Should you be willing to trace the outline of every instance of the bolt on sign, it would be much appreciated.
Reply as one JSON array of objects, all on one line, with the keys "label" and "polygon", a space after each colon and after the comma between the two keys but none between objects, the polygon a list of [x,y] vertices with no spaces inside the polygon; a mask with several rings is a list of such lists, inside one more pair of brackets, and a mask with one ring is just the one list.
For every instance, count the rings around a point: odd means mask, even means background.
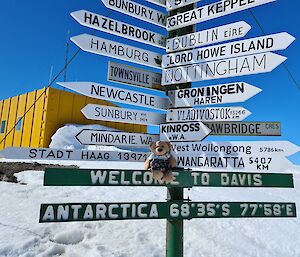
[{"label": "bolt on sign", "polygon": [[214,107],[212,108],[190,108],[168,109],[167,112],[167,116],[166,118],[167,122],[178,122],[199,121],[239,121],[243,120],[252,113],[246,109],[242,107]]},{"label": "bolt on sign", "polygon": [[118,220],[143,219],[180,219],[207,218],[253,218],[257,217],[264,218],[271,218],[296,217],[296,207],[295,203],[281,202],[276,203],[272,202],[202,202],[170,201],[168,202],[146,202],[142,203],[138,202],[122,203],[79,203],[57,204],[42,204],[40,210],[40,223],[59,222],[82,221]]},{"label": "bolt on sign", "polygon": [[230,103],[244,102],[257,94],[262,91],[261,89],[244,82],[236,82],[234,83],[222,84],[203,87],[181,89],[177,90],[173,90],[168,92],[169,102],[169,108],[188,107],[210,105]]},{"label": "bolt on sign", "polygon": [[207,45],[240,38],[244,37],[250,30],[251,26],[247,23],[243,21],[232,23],[225,25],[192,33],[180,36],[177,36],[173,38],[167,39],[166,45],[166,49],[167,53],[181,51],[193,48],[201,47]]},{"label": "bolt on sign", "polygon": [[125,14],[141,20],[156,25],[160,26],[164,28],[166,23],[166,18],[167,18],[165,14],[156,10],[130,0],[102,0],[103,4],[109,9],[117,11],[123,14]]},{"label": "bolt on sign", "polygon": [[61,160],[84,161],[109,161],[132,162],[145,162],[149,155],[149,153],[142,152],[124,151],[110,151],[100,150],[102,151],[94,150],[87,150],[65,149],[43,148],[32,148],[8,147],[1,151],[0,152],[1,158],[12,159],[37,160]]},{"label": "bolt on sign", "polygon": [[270,187],[293,188],[294,186],[292,174],[268,173],[214,172],[209,172],[191,171],[176,169],[173,172],[175,178],[173,182],[167,183],[155,180],[152,176],[152,172],[143,170],[134,170],[100,169],[70,169],[46,168],[44,179],[44,186],[136,186],[183,187],[187,188],[196,187],[241,187],[266,188]]},{"label": "bolt on sign", "polygon": [[117,107],[105,106],[93,104],[87,104],[81,111],[86,118],[92,120],[96,120],[109,121],[127,123],[131,124],[152,125],[158,125],[165,121],[165,114],[156,113],[152,112],[121,108]]},{"label": "bolt on sign", "polygon": [[258,6],[268,3],[274,2],[276,0],[248,0],[244,1],[230,0],[222,0],[212,4],[199,7],[199,8],[195,9],[175,15],[167,18],[167,23],[166,27],[168,31],[176,29],[206,21],[220,17],[240,11],[244,10]]},{"label": "bolt on sign", "polygon": [[152,72],[134,67],[122,64],[109,61],[108,64],[108,73],[107,80],[113,82],[122,83],[128,85],[136,86],[140,87],[144,87],[152,89],[161,89],[161,74]]},{"label": "bolt on sign", "polygon": [[58,82],[57,84],[92,98],[104,100],[111,100],[111,101],[125,104],[129,104],[148,108],[159,109],[163,110],[167,107],[168,99],[153,95],[141,92],[129,90],[121,88],[105,85],[100,84],[92,82]]},{"label": "bolt on sign", "polygon": [[79,10],[81,11],[72,12],[71,15],[74,19],[82,25],[87,27],[105,32],[111,34],[123,37],[132,40],[146,44],[154,46],[165,49],[166,41],[166,37],[160,34],[150,31],[128,24],[100,15],[84,10]]},{"label": "bolt on sign", "polygon": [[161,69],[161,63],[162,57],[160,54],[139,48],[124,44],[118,43],[117,42],[86,34],[82,34],[71,38],[71,41],[84,51],[96,54],[110,57],[139,64],[147,66]]},{"label": "bolt on sign", "polygon": [[201,81],[241,76],[264,73],[271,72],[288,58],[273,53],[267,52],[269,53],[255,54],[253,55],[226,59],[222,60],[208,62],[197,64],[182,66],[165,69],[163,69],[162,78],[162,85],[180,84],[181,83]]}]

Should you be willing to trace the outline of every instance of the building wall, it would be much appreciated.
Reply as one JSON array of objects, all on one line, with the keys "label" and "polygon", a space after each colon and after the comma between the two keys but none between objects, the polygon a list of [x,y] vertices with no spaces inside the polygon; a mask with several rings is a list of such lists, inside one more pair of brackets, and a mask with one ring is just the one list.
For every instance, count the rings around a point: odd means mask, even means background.
[{"label": "building wall", "polygon": [[[74,93],[64,91],[53,88],[45,88],[0,101],[0,149],[11,146],[22,147],[48,147],[51,141],[51,137],[55,133],[57,129],[69,123],[80,124],[84,125],[91,124],[98,124],[110,127],[129,132],[147,133],[147,126],[103,121],[95,121],[86,119],[80,110],[87,104],[91,103],[114,106],[107,101],[99,100],[87,97]],[[26,113],[25,118],[19,119]],[[14,128],[17,121],[20,123]],[[33,104],[35,106],[30,109]]]}]

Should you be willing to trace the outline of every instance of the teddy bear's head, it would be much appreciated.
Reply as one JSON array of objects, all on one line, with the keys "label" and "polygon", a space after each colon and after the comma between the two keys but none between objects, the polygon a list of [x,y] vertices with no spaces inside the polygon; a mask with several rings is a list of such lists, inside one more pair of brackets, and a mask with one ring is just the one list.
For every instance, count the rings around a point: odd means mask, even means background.
[{"label": "teddy bear's head", "polygon": [[156,155],[160,156],[164,155],[168,153],[170,153],[171,149],[171,145],[170,142],[164,141],[159,141],[155,142],[151,142],[150,144],[150,148],[152,152]]}]

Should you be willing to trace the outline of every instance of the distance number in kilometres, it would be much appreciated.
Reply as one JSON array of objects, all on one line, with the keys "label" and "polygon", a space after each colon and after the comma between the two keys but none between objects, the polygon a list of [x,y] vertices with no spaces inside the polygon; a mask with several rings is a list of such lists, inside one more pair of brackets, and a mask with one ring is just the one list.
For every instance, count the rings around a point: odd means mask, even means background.
[{"label": "distance number in kilometres", "polygon": [[146,161],[146,159],[147,159],[149,155],[147,153],[143,153],[127,152],[120,152],[117,154],[120,161],[127,161],[131,160],[132,162],[132,160],[139,161]]},{"label": "distance number in kilometres", "polygon": [[295,204],[291,203],[244,203],[230,202],[226,203],[222,202],[218,203],[192,202],[185,202],[181,203],[171,203],[169,209],[170,219],[181,219],[204,218],[240,218],[263,217],[296,217],[296,209]]}]

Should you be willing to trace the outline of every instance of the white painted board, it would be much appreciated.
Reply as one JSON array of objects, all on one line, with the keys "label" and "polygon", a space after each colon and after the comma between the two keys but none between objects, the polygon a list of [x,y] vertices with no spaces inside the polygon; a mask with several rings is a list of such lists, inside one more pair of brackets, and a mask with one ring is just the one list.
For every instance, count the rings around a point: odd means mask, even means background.
[{"label": "white painted board", "polygon": [[165,8],[166,6],[166,0],[146,0],[146,1],[160,6]]},{"label": "white painted board", "polygon": [[200,0],[167,0],[166,3],[166,9],[169,11],[174,10],[178,8],[198,2],[202,1]]}]

